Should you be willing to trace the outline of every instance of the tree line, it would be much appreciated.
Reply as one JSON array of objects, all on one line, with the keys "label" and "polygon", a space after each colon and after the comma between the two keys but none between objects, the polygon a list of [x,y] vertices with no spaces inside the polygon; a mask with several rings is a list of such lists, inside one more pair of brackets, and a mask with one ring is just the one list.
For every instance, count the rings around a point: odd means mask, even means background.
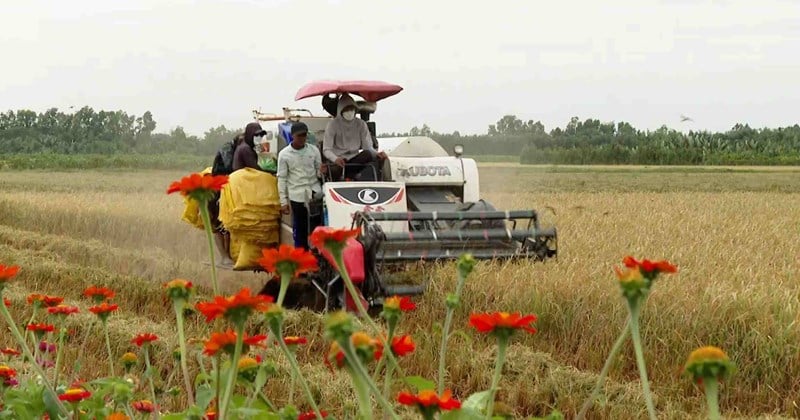
[{"label": "tree line", "polygon": [[[468,155],[494,155],[519,156],[520,163],[567,164],[744,164],[756,165],[776,164],[793,165],[800,164],[800,126],[755,129],[746,124],[737,124],[725,132],[691,131],[686,133],[664,126],[656,130],[640,130],[625,122],[611,122],[573,117],[564,127],[556,127],[548,131],[540,121],[523,121],[513,115],[506,115],[490,126],[485,134],[463,135],[458,132],[438,133],[426,125],[415,127],[404,133],[387,133],[380,136],[429,136],[450,152],[455,144],[463,144]],[[124,153],[151,155],[170,154],[212,156],[223,143],[233,138],[240,130],[229,129],[224,126],[213,127],[204,132],[202,137],[187,134],[183,128],[177,127],[166,133],[156,133],[157,122],[149,111],[137,116],[121,111],[96,111],[88,106],[73,112],[64,112],[54,108],[39,113],[28,110],[0,112],[0,154],[35,154],[39,153],[73,155],[86,154],[106,155]]]}]

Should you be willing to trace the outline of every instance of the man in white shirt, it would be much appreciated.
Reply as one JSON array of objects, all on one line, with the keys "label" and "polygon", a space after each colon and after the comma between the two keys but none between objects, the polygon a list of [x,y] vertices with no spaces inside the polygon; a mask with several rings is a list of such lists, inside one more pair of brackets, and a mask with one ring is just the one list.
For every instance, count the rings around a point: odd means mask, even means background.
[{"label": "man in white shirt", "polygon": [[307,203],[311,201],[315,195],[321,194],[321,156],[317,147],[306,144],[308,128],[303,122],[297,122],[292,125],[291,131],[292,143],[279,152],[277,167],[277,171],[279,195],[282,213],[287,214],[291,213],[294,230],[295,247],[302,247],[308,250],[308,236],[316,227],[322,224],[322,214],[309,216]]}]

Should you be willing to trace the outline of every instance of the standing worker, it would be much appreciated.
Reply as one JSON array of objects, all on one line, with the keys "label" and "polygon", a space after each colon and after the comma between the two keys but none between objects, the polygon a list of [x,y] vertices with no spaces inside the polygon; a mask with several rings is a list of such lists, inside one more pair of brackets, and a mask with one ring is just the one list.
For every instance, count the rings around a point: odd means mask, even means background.
[{"label": "standing worker", "polygon": [[316,214],[310,215],[307,205],[320,195],[322,190],[320,180],[322,176],[321,156],[318,148],[306,144],[308,129],[307,124],[300,122],[295,122],[291,128],[291,135],[292,141],[288,147],[283,148],[278,155],[277,174],[279,195],[282,214],[292,214],[295,247],[300,247],[308,249],[308,238],[311,232],[318,226],[322,225],[322,214]]}]

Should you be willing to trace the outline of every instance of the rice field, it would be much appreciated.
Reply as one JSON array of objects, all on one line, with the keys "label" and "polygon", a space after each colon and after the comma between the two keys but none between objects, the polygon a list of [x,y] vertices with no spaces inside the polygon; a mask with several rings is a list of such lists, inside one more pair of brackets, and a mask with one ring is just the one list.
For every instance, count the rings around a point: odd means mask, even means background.
[{"label": "rice field", "polygon": [[[670,259],[681,271],[658,282],[642,314],[642,332],[649,373],[660,419],[703,418],[704,401],[701,389],[680,373],[688,353],[706,343],[726,349],[739,371],[722,386],[720,405],[726,418],[800,418],[800,168],[653,168],[521,166],[509,163],[481,163],[481,185],[485,197],[500,209],[538,209],[545,221],[559,228],[559,258],[546,264],[481,262],[468,280],[462,299],[465,309],[457,312],[448,357],[448,385],[458,397],[490,387],[495,346],[467,329],[468,311],[518,311],[538,314],[538,334],[516,338],[509,352],[498,400],[518,418],[546,414],[555,408],[571,419],[589,393],[611,347],[625,321],[626,311],[612,269],[626,255]],[[31,292],[57,294],[77,303],[84,288],[95,283],[117,289],[121,312],[110,319],[113,351],[119,355],[131,349],[130,338],[144,330],[159,334],[168,343],[176,343],[171,305],[163,299],[161,284],[174,278],[187,278],[204,287],[209,285],[205,236],[180,220],[182,199],[164,194],[168,183],[186,173],[150,170],[135,172],[106,171],[68,172],[0,172],[0,263],[22,265],[19,280],[4,294],[12,300],[12,312],[29,317],[24,298]],[[455,267],[437,265],[424,268],[431,285],[400,329],[413,334],[419,349],[404,362],[408,373],[435,379],[445,295],[454,289]],[[322,362],[327,345],[323,340],[321,314],[298,310],[289,314],[287,334],[309,336],[310,344],[301,350],[300,359],[324,408],[339,415],[356,404],[345,374],[329,372]],[[592,408],[591,419],[646,418],[646,412],[631,345],[627,345],[614,366],[601,401]],[[84,351],[84,378],[104,375],[106,355],[102,340],[92,340]],[[220,272],[221,283],[228,294],[244,286],[260,289],[267,277],[251,273]],[[163,370],[162,390],[179,384],[178,375],[172,376],[171,345],[163,345],[156,364]],[[277,403],[285,402],[288,374],[269,381],[267,393]],[[201,318],[189,320],[189,337],[202,338],[208,331]],[[78,357],[81,334],[75,334],[66,356],[68,363]],[[87,327],[91,314],[83,313],[72,321],[78,333]],[[0,346],[10,344],[10,337],[3,333]]]}]

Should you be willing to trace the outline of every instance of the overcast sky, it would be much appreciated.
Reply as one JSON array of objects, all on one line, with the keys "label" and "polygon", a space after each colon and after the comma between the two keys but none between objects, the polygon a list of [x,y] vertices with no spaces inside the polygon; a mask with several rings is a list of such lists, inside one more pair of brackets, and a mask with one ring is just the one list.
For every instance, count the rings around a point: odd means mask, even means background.
[{"label": "overcast sky", "polygon": [[[380,103],[375,119],[379,132],[405,130],[424,123],[442,132],[482,133],[505,113],[543,122],[548,129],[566,124],[571,116],[630,122],[640,128],[657,128],[663,124],[680,129],[726,130],[738,122],[748,122],[754,127],[791,125],[800,122],[800,1],[796,0],[564,0],[454,1],[434,0],[246,1],[86,0],[60,1],[0,0],[0,110],[27,108],[42,111],[50,107],[90,106],[96,109],[121,109],[138,115],[150,109],[162,132],[181,124],[189,133],[201,135],[210,126],[241,127],[252,120],[251,109],[278,113],[283,106],[306,107],[322,112],[318,97],[295,102],[294,95],[303,84],[314,79],[373,79],[401,84],[405,91]],[[680,123],[681,113],[694,118],[694,123]]]}]

